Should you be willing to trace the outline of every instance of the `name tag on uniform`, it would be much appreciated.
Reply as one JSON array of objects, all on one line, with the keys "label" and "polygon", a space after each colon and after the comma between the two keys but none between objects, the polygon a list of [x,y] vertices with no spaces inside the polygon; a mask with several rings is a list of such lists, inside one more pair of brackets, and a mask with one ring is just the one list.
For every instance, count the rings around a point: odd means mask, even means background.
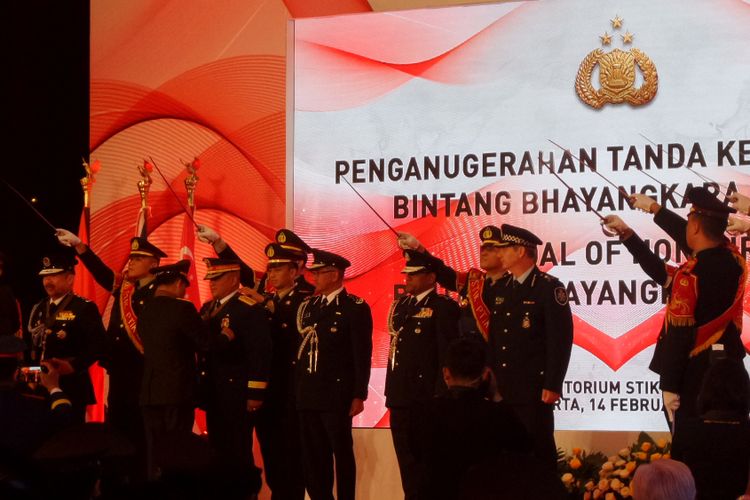
[{"label": "name tag on uniform", "polygon": [[71,311],[61,311],[56,314],[55,319],[59,321],[69,321],[75,319],[76,315]]},{"label": "name tag on uniform", "polygon": [[537,302],[533,301],[524,300],[523,303],[525,305],[533,305]]},{"label": "name tag on uniform", "polygon": [[433,313],[433,308],[424,307],[420,309],[421,310],[412,316],[415,318],[427,318],[432,317]]}]

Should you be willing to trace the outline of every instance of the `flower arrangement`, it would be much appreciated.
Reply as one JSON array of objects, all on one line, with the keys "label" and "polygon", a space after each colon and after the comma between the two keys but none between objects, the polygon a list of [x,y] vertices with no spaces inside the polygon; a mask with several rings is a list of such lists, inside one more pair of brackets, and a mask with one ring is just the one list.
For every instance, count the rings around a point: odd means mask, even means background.
[{"label": "flower arrangement", "polygon": [[[623,500],[632,498],[631,487],[631,482],[636,469],[641,465],[661,459],[671,458],[671,443],[665,439],[654,440],[648,433],[641,432],[636,442],[618,452],[618,454],[607,458],[600,453],[589,455],[579,449],[574,449],[571,456],[562,458],[558,463],[558,468],[563,483],[566,487],[572,498],[581,498],[585,500]],[[591,468],[595,463],[599,463],[592,475]],[[567,461],[567,466],[561,463],[562,459]]]},{"label": "flower arrangement", "polygon": [[607,457],[600,452],[588,454],[583,450],[579,448],[573,448],[571,455],[566,455],[563,450],[558,450],[558,458],[557,469],[563,483],[571,498],[581,498],[585,491],[585,485],[591,481],[599,480],[599,472],[603,463],[607,462]]}]

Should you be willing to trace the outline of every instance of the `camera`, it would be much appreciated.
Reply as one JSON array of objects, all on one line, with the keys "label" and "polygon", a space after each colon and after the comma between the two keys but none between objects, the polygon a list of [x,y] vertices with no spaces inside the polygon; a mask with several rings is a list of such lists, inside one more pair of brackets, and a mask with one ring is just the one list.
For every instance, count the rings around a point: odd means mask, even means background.
[{"label": "camera", "polygon": [[18,380],[22,382],[39,384],[41,380],[40,374],[48,372],[45,366],[27,366],[25,367],[21,367],[19,373]]}]

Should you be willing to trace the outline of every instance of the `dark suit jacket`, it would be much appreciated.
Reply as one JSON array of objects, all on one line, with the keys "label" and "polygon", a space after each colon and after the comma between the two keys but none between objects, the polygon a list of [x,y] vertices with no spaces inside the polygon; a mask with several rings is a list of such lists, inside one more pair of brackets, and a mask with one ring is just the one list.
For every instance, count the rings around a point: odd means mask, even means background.
[{"label": "dark suit jacket", "polygon": [[142,406],[155,405],[195,405],[198,374],[196,367],[196,352],[206,351],[219,344],[228,341],[224,335],[213,342],[208,327],[203,321],[190,301],[157,294],[146,304],[138,318],[138,327],[144,347],[144,369],[139,401]]},{"label": "dark suit jacket", "polygon": [[442,369],[445,353],[450,342],[458,336],[458,327],[459,307],[455,301],[433,290],[418,303],[409,307],[410,296],[404,296],[397,301],[393,311],[391,326],[398,332],[394,365],[388,360],[385,390],[387,407],[408,407],[414,403],[426,401],[445,389],[442,374]]},{"label": "dark suit jacket", "polygon": [[316,325],[318,344],[317,370],[309,364],[310,342],[302,347],[301,355],[296,365],[296,400],[297,408],[302,410],[335,411],[348,410],[354,398],[367,399],[371,363],[372,345],[372,319],[370,309],[366,302],[356,296],[348,294],[344,288],[336,297],[332,303],[322,307],[317,306],[318,296],[306,300],[301,307],[305,307],[305,313],[302,319],[303,327]]},{"label": "dark suit jacket", "polygon": [[523,283],[515,288],[512,284],[514,277],[508,275],[504,289],[493,307],[490,325],[490,344],[492,368],[496,376],[499,390],[504,400],[511,404],[527,404],[539,402],[543,388],[562,394],[562,387],[571,354],[573,339],[573,328],[572,315],[566,290],[560,281],[534,267]]}]

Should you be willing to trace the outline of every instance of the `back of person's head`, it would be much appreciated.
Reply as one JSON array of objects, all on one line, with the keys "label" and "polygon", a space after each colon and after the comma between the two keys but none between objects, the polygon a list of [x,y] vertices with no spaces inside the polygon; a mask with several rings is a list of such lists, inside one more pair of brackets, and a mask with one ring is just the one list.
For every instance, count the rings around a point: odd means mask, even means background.
[{"label": "back of person's head", "polygon": [[698,408],[701,415],[711,411],[718,411],[735,413],[747,416],[750,411],[750,378],[742,362],[738,360],[726,358],[714,361],[706,373],[704,377],[700,393],[698,397]]},{"label": "back of person's head", "polygon": [[696,489],[694,479],[690,470],[684,463],[669,459],[663,459],[641,466],[637,468],[631,485],[633,500],[694,500],[696,496]]},{"label": "back of person's head", "polygon": [[474,380],[479,378],[483,373],[487,363],[486,347],[477,340],[469,339],[457,339],[450,344],[446,352],[444,365],[450,372],[452,377],[456,379],[469,380]]}]

